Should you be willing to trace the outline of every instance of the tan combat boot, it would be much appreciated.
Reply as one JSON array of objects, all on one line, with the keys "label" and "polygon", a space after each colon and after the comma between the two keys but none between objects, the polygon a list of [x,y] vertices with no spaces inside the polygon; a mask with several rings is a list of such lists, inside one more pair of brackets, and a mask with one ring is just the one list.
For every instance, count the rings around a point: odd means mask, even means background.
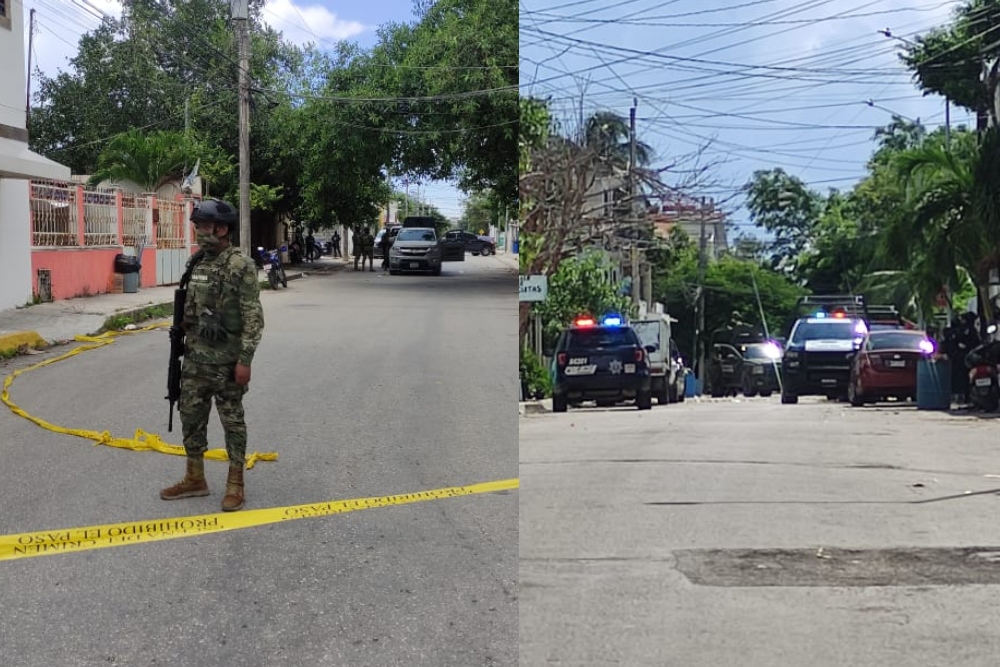
[{"label": "tan combat boot", "polygon": [[235,511],[241,509],[244,504],[244,470],[242,466],[230,465],[226,486],[226,491],[221,506],[223,511]]},{"label": "tan combat boot", "polygon": [[185,477],[178,483],[159,492],[162,500],[173,500],[185,498],[206,496],[210,494],[204,474],[204,460],[200,457],[188,457]]}]

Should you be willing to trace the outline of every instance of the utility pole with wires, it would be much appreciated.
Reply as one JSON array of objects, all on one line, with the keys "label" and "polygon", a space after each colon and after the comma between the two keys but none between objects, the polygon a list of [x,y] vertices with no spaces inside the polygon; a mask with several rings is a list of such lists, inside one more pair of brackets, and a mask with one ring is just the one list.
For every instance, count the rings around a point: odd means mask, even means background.
[{"label": "utility pole with wires", "polygon": [[249,15],[248,0],[232,0],[231,9],[239,52],[239,74],[238,78],[239,96],[239,190],[240,244],[241,251],[249,258],[251,249],[250,168],[249,160],[250,146],[249,116],[250,112],[249,69],[249,28],[248,21]]},{"label": "utility pole with wires", "polygon": [[699,215],[700,221],[700,230],[699,253],[698,276],[696,292],[696,324],[694,336],[693,356],[697,361],[697,376],[704,384],[705,376],[705,349],[701,342],[702,333],[705,326],[705,290],[704,286],[707,262],[706,251],[706,217],[705,212],[706,200],[703,196],[700,201]]}]

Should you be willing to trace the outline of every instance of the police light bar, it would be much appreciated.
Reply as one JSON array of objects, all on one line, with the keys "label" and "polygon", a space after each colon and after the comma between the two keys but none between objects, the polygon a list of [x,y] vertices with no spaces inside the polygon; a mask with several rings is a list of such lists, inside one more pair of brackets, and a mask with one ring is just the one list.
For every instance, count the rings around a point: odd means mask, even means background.
[{"label": "police light bar", "polygon": [[573,325],[577,327],[587,327],[594,326],[595,322],[593,318],[585,317],[583,318],[578,318],[574,320]]},{"label": "police light bar", "polygon": [[613,315],[609,315],[604,318],[602,324],[606,326],[621,326],[623,321],[621,316]]}]

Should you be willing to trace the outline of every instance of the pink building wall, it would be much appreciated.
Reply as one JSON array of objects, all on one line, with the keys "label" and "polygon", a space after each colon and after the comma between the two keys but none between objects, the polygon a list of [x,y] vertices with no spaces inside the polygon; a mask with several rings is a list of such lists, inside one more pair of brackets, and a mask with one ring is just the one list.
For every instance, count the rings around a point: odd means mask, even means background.
[{"label": "pink building wall", "polygon": [[[55,301],[83,296],[121,291],[120,283],[116,283],[116,277],[121,275],[114,272],[114,257],[122,252],[121,248],[66,248],[55,250],[36,249],[32,251],[32,270],[34,294],[39,292],[38,273],[40,269],[47,269],[51,275],[52,297]],[[156,278],[156,249],[147,247],[142,252],[139,287],[155,287],[157,283]]]}]

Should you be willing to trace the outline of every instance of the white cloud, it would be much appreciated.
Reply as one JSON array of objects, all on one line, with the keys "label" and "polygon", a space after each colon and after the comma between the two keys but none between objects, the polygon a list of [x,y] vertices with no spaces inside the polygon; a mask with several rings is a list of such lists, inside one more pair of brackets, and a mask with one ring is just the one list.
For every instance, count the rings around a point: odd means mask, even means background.
[{"label": "white cloud", "polygon": [[335,42],[348,39],[374,29],[360,22],[340,18],[337,14],[320,5],[298,5],[289,0],[268,0],[264,10],[264,19],[276,29],[281,31],[288,40],[301,45],[312,42],[322,47],[323,43]]}]

